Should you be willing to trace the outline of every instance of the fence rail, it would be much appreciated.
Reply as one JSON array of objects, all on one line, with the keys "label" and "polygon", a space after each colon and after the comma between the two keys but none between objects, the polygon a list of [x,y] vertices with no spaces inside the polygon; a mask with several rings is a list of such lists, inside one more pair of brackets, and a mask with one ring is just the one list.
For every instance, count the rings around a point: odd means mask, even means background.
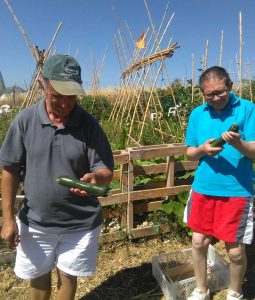
[{"label": "fence rail", "polygon": [[[143,227],[137,227],[134,221],[135,216],[138,214],[155,211],[161,207],[163,200],[167,197],[176,195],[180,192],[185,191],[189,191],[191,182],[184,179],[180,179],[178,175],[196,169],[197,165],[196,161],[188,161],[184,159],[186,148],[183,144],[164,144],[158,145],[135,147],[123,150],[113,151],[115,167],[113,179],[114,183],[118,185],[118,188],[113,189],[111,195],[99,198],[103,209],[104,220],[114,218],[118,218],[121,229],[106,233],[101,233],[101,242],[107,241],[118,240],[126,238],[130,239],[152,235],[159,232],[167,232],[170,230],[169,226],[163,225],[158,225]],[[136,184],[138,176],[148,177],[156,174],[163,175],[165,179],[163,181],[144,184]],[[17,195],[16,208],[18,211],[22,199],[22,195]],[[158,159],[162,158],[160,163],[153,162],[153,159]],[[0,198],[0,216],[2,216],[2,212],[1,205],[2,201]]]}]

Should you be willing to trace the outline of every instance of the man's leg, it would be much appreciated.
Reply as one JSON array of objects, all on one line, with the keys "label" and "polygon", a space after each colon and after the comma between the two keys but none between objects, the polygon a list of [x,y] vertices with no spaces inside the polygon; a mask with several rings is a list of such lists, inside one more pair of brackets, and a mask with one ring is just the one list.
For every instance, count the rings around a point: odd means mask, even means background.
[{"label": "man's leg", "polygon": [[57,286],[57,300],[73,300],[75,296],[77,285],[77,277],[75,276],[70,275],[58,269],[57,270],[58,281]]},{"label": "man's leg", "polygon": [[193,263],[196,280],[196,287],[200,290],[206,293],[208,288],[207,281],[207,253],[209,245],[211,241],[211,237],[201,234],[202,233],[193,232],[192,241],[192,251]]},{"label": "man's leg", "polygon": [[31,300],[48,300],[50,299],[51,291],[51,272],[48,273],[37,278],[33,279],[30,281],[31,293]]},{"label": "man's leg", "polygon": [[253,239],[252,244],[248,245],[245,245],[246,250],[247,262],[247,267],[245,275],[245,280],[242,288],[243,288],[244,297],[247,298],[255,298],[255,287],[254,289],[255,283],[255,228],[253,234]]},{"label": "man's leg", "polygon": [[245,272],[247,263],[246,259],[245,246],[244,244],[236,243],[229,243],[225,243],[226,247],[226,251],[227,250],[230,262],[230,278],[229,289],[235,292],[242,294],[242,289],[241,287],[242,285]]}]

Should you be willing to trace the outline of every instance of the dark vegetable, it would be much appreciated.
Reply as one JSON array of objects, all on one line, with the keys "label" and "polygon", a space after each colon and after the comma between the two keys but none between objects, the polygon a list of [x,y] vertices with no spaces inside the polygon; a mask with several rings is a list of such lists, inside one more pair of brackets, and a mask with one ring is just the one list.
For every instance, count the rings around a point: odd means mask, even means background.
[{"label": "dark vegetable", "polygon": [[108,196],[110,191],[110,187],[108,186],[103,186],[86,182],[81,181],[75,178],[66,176],[61,176],[56,179],[56,180],[58,184],[68,187],[72,188],[76,188],[87,192],[90,194],[97,196],[104,196],[102,197]]},{"label": "dark vegetable", "polygon": [[[218,138],[211,143],[211,146],[216,147],[222,147],[225,143],[225,142],[221,136],[220,138]],[[239,131],[239,127],[238,124],[234,123],[235,124],[232,124],[230,128],[229,127],[228,131],[232,131],[237,133]]]}]

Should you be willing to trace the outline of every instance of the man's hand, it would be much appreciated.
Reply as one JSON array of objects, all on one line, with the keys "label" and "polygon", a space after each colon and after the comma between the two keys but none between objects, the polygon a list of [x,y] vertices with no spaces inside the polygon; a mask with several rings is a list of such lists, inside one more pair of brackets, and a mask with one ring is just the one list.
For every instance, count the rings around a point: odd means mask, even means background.
[{"label": "man's hand", "polygon": [[7,247],[12,248],[17,246],[20,241],[20,238],[17,225],[15,220],[7,221],[4,220],[2,226],[1,233],[1,237],[6,243]]},{"label": "man's hand", "polygon": [[226,143],[227,143],[233,146],[238,146],[236,145],[240,144],[241,136],[240,134],[232,131],[225,131],[222,135],[222,137]]},{"label": "man's hand", "polygon": [[[87,173],[82,177],[79,179],[82,181],[88,182],[92,184],[104,185],[108,185],[111,181],[113,176],[113,172],[111,170],[107,169],[100,169],[95,172],[91,173]],[[79,189],[72,188],[71,191],[77,195],[82,196],[87,196],[90,194],[85,191],[83,191]]]},{"label": "man's hand", "polygon": [[[88,182],[94,184],[96,184],[97,183],[96,178],[96,173],[86,173],[81,179],[80,177],[80,181]],[[89,194],[88,192],[75,188],[71,188],[71,191],[77,195],[80,196],[88,196]]]},{"label": "man's hand", "polygon": [[208,156],[213,157],[219,153],[224,148],[220,147],[215,147],[211,146],[211,143],[216,139],[210,139],[203,144],[202,144],[198,147],[188,147],[187,150],[187,155],[190,160],[199,160],[205,156],[207,155]]},{"label": "man's hand", "polygon": [[205,142],[202,146],[206,154],[205,155],[212,157],[213,157],[218,154],[218,153],[222,151],[223,148],[221,147],[215,147],[210,144],[216,139],[209,139],[209,140]]}]

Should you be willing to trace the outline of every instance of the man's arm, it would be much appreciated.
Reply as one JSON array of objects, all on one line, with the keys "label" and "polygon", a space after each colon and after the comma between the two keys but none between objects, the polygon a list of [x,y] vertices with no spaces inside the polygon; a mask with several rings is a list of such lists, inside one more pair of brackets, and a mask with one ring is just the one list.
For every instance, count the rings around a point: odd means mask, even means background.
[{"label": "man's arm", "polygon": [[215,147],[211,146],[211,143],[216,139],[209,139],[209,140],[197,147],[188,146],[187,149],[186,153],[189,159],[193,161],[199,160],[203,157],[207,155],[211,157],[212,157],[218,154],[222,149],[222,147]]},{"label": "man's arm", "polygon": [[6,241],[8,247],[18,246],[17,245],[19,241],[19,237],[17,225],[15,219],[15,211],[14,206],[17,192],[19,184],[20,173],[21,169],[20,167],[3,167],[2,174],[1,186],[2,200],[2,210],[3,222],[1,232],[1,238]]}]

